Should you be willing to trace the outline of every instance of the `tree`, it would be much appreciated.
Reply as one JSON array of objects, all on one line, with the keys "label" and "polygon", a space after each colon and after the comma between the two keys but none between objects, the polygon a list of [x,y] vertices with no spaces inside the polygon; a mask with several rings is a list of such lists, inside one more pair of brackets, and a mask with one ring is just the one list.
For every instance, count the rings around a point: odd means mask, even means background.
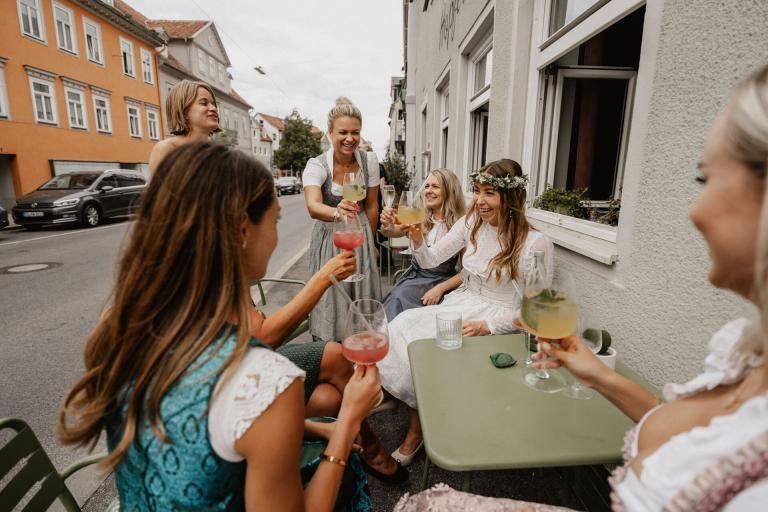
[{"label": "tree", "polygon": [[311,120],[301,117],[295,108],[290,115],[284,119],[284,129],[281,136],[279,148],[273,152],[273,163],[279,169],[284,170],[299,171],[303,169],[309,159],[321,153],[320,141],[322,134],[312,132],[313,126]]},{"label": "tree", "polygon": [[405,157],[402,154],[396,153],[388,153],[385,157],[382,163],[384,167],[386,180],[388,184],[393,185],[398,192],[409,189],[412,177],[407,168]]}]

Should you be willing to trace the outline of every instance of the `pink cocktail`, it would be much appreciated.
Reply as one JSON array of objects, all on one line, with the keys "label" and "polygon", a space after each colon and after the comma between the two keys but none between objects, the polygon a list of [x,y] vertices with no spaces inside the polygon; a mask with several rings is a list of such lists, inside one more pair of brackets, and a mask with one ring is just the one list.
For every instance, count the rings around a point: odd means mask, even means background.
[{"label": "pink cocktail", "polygon": [[364,240],[364,235],[362,231],[336,231],[333,235],[333,242],[336,247],[347,250],[353,250],[363,244]]},{"label": "pink cocktail", "polygon": [[389,343],[388,336],[382,333],[367,331],[363,331],[352,335],[344,339],[342,343],[342,353],[351,362],[364,365],[372,365],[382,360],[387,355],[389,348]]}]

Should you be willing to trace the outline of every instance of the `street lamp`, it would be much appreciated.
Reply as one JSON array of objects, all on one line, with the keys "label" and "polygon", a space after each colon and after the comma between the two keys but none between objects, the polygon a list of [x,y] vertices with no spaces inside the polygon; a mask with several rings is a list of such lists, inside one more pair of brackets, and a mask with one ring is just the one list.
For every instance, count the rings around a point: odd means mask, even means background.
[{"label": "street lamp", "polygon": [[260,74],[262,75],[266,75],[266,73],[262,66],[255,66],[254,69],[256,71]]}]

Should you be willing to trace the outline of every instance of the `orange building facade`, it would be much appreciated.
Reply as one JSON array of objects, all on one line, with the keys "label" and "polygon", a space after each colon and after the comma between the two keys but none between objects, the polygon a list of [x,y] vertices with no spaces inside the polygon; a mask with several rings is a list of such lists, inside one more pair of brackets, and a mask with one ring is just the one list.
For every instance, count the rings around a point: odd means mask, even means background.
[{"label": "orange building facade", "polygon": [[150,151],[163,132],[158,77],[156,49],[164,45],[163,39],[116,8],[107,0],[0,0],[2,15],[0,19],[0,201],[7,208],[13,206],[16,198],[33,190],[56,174],[78,170],[117,168],[130,168],[146,172]]}]

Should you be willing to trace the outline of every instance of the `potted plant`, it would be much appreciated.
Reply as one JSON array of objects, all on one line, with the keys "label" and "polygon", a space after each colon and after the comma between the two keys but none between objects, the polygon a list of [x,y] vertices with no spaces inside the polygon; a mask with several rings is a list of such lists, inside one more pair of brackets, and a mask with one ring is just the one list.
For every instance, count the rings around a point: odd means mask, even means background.
[{"label": "potted plant", "polygon": [[612,338],[609,332],[605,330],[600,330],[592,328],[587,328],[582,334],[583,338],[587,339],[596,344],[600,343],[601,347],[599,351],[596,355],[602,362],[612,369],[615,369],[617,357],[617,353],[615,349],[611,347]]},{"label": "potted plant", "polygon": [[584,204],[584,197],[587,192],[586,188],[570,190],[550,187],[548,185],[544,192],[534,200],[533,207],[560,214],[582,219],[588,219],[590,214]]}]

